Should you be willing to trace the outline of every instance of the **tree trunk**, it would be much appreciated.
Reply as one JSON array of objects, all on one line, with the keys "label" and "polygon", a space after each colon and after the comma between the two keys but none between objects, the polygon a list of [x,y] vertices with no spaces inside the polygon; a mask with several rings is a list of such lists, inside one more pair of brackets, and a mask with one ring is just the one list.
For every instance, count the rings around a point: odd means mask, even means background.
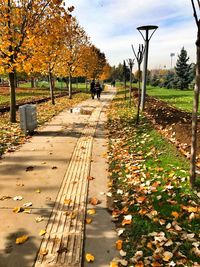
[{"label": "tree trunk", "polygon": [[137,111],[136,124],[139,124],[139,116],[140,108],[141,94],[141,85],[140,78],[141,80],[140,74],[141,76],[140,72],[141,74],[140,67],[140,63],[138,66],[139,75],[138,88],[138,102]]},{"label": "tree trunk", "polygon": [[15,74],[16,73],[13,72],[9,73],[9,78],[10,94],[10,122],[16,122],[16,101],[15,88],[16,90],[15,83]]},{"label": "tree trunk", "polygon": [[199,27],[197,35],[196,50],[197,61],[196,68],[196,82],[194,90],[193,108],[192,119],[192,135],[191,154],[191,158],[190,177],[190,182],[193,187],[195,182],[196,176],[196,164],[197,144],[197,136],[198,116],[199,99],[200,85],[200,29]]},{"label": "tree trunk", "polygon": [[69,99],[72,99],[72,78],[70,73],[69,78]]},{"label": "tree trunk", "polygon": [[67,76],[65,81],[66,85],[66,88],[69,89],[69,80]]},{"label": "tree trunk", "polygon": [[18,88],[19,82],[18,81],[17,74],[16,70],[14,70],[15,82],[15,88]]},{"label": "tree trunk", "polygon": [[86,92],[88,92],[88,87],[87,78],[85,78],[85,82]]},{"label": "tree trunk", "polygon": [[55,105],[54,92],[54,84],[52,74],[50,70],[49,75],[50,89],[51,101],[53,105]]},{"label": "tree trunk", "polygon": [[129,96],[129,104],[131,107],[132,93],[132,68],[130,68],[130,87],[129,91],[130,89]]},{"label": "tree trunk", "polygon": [[31,77],[31,88],[34,88],[35,86],[35,81],[34,77]]}]

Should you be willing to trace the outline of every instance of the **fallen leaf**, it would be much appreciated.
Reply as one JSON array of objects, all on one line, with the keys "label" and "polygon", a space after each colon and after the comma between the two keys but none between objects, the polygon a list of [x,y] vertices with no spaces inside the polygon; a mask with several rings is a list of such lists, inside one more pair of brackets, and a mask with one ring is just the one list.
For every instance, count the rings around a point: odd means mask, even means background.
[{"label": "fallen leaf", "polygon": [[91,224],[92,220],[91,218],[86,218],[86,222],[87,224]]},{"label": "fallen leaf", "polygon": [[144,202],[146,198],[146,197],[143,196],[141,197],[136,198],[137,202],[140,203]]},{"label": "fallen leaf", "polygon": [[35,220],[37,223],[43,221],[44,219],[44,217],[40,216],[38,217],[36,217]]},{"label": "fallen leaf", "polygon": [[24,211],[25,210],[21,207],[17,207],[13,208],[13,210],[14,213],[19,213]]},{"label": "fallen leaf", "polygon": [[28,207],[32,206],[32,202],[26,202],[28,203],[25,203],[24,202],[23,207]]},{"label": "fallen leaf", "polygon": [[96,179],[94,177],[90,176],[88,176],[87,179],[88,180],[90,181]]},{"label": "fallen leaf", "polygon": [[23,212],[24,213],[30,214],[31,213],[31,209],[24,209]]},{"label": "fallen leaf", "polygon": [[34,192],[39,193],[41,193],[41,191],[42,190],[38,189]]},{"label": "fallen leaf", "polygon": [[112,261],[111,263],[110,261],[110,267],[118,267],[119,266],[117,262]]},{"label": "fallen leaf", "polygon": [[68,205],[72,203],[72,200],[70,199],[65,199],[64,202],[64,204]]},{"label": "fallen leaf", "polygon": [[141,261],[137,263],[133,266],[138,267],[144,267],[143,261],[142,263]]},{"label": "fallen leaf", "polygon": [[117,250],[121,250],[122,248],[123,241],[121,240],[117,240],[116,243],[116,248]]},{"label": "fallen leaf", "polygon": [[193,211],[194,213],[198,212],[198,207],[194,207],[190,206],[189,208],[188,206],[188,212],[192,213]]},{"label": "fallen leaf", "polygon": [[162,260],[163,258],[163,260],[168,262],[173,256],[173,254],[171,252],[167,251],[166,250],[163,254]]},{"label": "fallen leaf", "polygon": [[40,255],[43,256],[47,255],[48,254],[48,250],[46,249],[41,249],[39,252]]},{"label": "fallen leaf", "polygon": [[131,224],[132,220],[128,220],[124,219],[122,222],[122,226],[129,225]]},{"label": "fallen leaf", "polygon": [[77,215],[77,213],[76,212],[72,212],[70,215],[71,219],[75,219]]},{"label": "fallen leaf", "polygon": [[179,213],[175,211],[174,211],[170,214],[177,219],[179,217]]},{"label": "fallen leaf", "polygon": [[14,199],[12,200],[19,201],[20,201],[24,198],[21,196],[16,196],[12,198]]},{"label": "fallen leaf", "polygon": [[23,236],[16,238],[16,239],[15,243],[18,244],[22,244],[26,242],[28,240],[29,236],[27,235],[23,235]]},{"label": "fallen leaf", "polygon": [[164,246],[168,246],[166,247],[173,245],[173,242],[170,238],[164,245]]},{"label": "fallen leaf", "polygon": [[91,209],[87,210],[87,212],[88,215],[92,215],[96,214],[96,213],[95,209]]},{"label": "fallen leaf", "polygon": [[91,254],[87,253],[85,257],[87,262],[94,262],[94,256]]},{"label": "fallen leaf", "polygon": [[42,229],[41,229],[39,233],[40,236],[43,236],[46,232],[46,230]]},{"label": "fallen leaf", "polygon": [[126,252],[121,249],[119,252],[119,254],[123,257],[124,257],[128,254]]},{"label": "fallen leaf", "polygon": [[152,265],[152,267],[158,267],[163,266],[158,262],[153,262]]},{"label": "fallen leaf", "polygon": [[99,204],[101,202],[96,198],[94,197],[90,199],[90,204],[95,205]]}]

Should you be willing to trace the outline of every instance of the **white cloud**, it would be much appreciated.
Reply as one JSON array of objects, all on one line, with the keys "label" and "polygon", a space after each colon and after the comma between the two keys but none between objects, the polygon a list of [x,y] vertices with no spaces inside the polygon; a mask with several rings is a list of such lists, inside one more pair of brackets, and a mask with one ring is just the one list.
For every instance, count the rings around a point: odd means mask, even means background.
[{"label": "white cloud", "polygon": [[188,52],[191,61],[195,62],[195,48],[196,28],[193,16],[191,1],[175,0],[162,1],[158,0],[74,0],[67,0],[67,6],[72,4],[76,7],[74,13],[77,17],[81,25],[83,26],[90,37],[92,42],[105,53],[111,65],[115,64],[116,65],[125,59],[133,56],[131,48],[131,43],[137,49],[139,43],[144,42],[136,27],[143,25],[152,24],[158,25],[159,29],[155,33],[150,42],[149,59],[149,68],[162,67],[165,65],[170,68],[170,53],[173,52],[177,55],[182,47],[184,46]]}]

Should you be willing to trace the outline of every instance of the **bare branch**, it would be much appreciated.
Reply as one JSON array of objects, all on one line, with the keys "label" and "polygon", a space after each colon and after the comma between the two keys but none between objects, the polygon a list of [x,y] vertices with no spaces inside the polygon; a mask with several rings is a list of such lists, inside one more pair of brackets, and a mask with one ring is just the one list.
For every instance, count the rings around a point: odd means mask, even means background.
[{"label": "bare branch", "polygon": [[[196,9],[194,2],[194,0],[191,0],[192,5],[194,13],[193,15],[195,19],[198,29],[199,27],[199,22],[197,14]],[[200,4],[199,0],[198,1],[199,7],[200,5]]]}]

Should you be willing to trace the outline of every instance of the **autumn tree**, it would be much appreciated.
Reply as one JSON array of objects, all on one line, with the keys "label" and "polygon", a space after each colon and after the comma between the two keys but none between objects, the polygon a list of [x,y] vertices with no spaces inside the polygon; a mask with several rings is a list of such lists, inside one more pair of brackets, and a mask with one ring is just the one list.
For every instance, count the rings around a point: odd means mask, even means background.
[{"label": "autumn tree", "polygon": [[102,71],[102,73],[99,78],[101,78],[99,79],[103,81],[109,79],[111,75],[111,68],[109,64],[107,63],[106,63],[103,68]]},{"label": "autumn tree", "polygon": [[54,81],[53,77],[55,74],[57,68],[60,68],[60,64],[62,64],[61,56],[61,52],[63,48],[64,44],[64,39],[66,35],[66,25],[69,23],[70,17],[66,12],[61,13],[63,14],[55,13],[50,15],[41,21],[41,25],[38,25],[40,29],[37,29],[40,33],[38,38],[34,40],[32,48],[32,55],[30,61],[28,65],[31,69],[26,68],[26,71],[33,72],[40,72],[41,74],[48,75],[50,83],[50,92],[51,96],[52,104],[55,104],[54,95]]},{"label": "autumn tree", "polygon": [[76,18],[72,17],[68,24],[66,26],[66,35],[64,39],[64,44],[61,57],[62,57],[62,65],[63,63],[62,69],[60,69],[69,79],[69,98],[72,98],[72,79],[73,75],[75,75],[77,71],[82,53],[82,48],[88,44],[89,44],[88,37],[86,33],[82,27],[79,24],[76,19]]},{"label": "autumn tree", "polygon": [[61,7],[63,1],[57,0],[50,0],[46,1],[36,0],[17,0],[19,1],[11,0],[0,0],[0,64],[4,72],[4,73],[8,73],[10,85],[10,121],[15,123],[16,119],[16,111],[15,106],[16,102],[15,91],[16,87],[15,80],[15,75],[18,65],[22,64],[26,57],[26,48],[29,43],[32,39],[34,35],[33,32],[37,26],[38,22],[45,16],[52,13],[62,12],[65,8]]}]

